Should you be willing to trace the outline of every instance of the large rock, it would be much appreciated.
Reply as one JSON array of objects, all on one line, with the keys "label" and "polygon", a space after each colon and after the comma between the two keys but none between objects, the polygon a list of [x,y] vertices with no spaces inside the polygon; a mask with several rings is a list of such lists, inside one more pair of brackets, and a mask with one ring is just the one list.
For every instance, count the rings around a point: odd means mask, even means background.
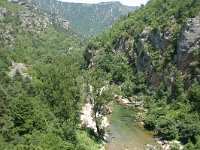
[{"label": "large rock", "polygon": [[146,27],[141,34],[137,43],[138,47],[138,49],[143,50],[148,49],[147,42],[148,40],[152,46],[153,46],[156,51],[156,49],[160,50],[164,50],[162,51],[166,50],[170,43],[170,40],[173,34],[173,33],[172,29],[167,29],[163,31],[161,31],[161,29],[157,28],[159,29],[153,29],[153,31],[150,27]]},{"label": "large rock", "polygon": [[137,52],[140,53],[143,51],[147,50],[148,48],[148,44],[147,46],[146,42],[149,36],[151,28],[149,27],[145,27],[141,34],[140,34],[139,38],[137,42]]},{"label": "large rock", "polygon": [[137,64],[139,69],[142,70],[142,71],[147,73],[149,69],[150,58],[149,57],[146,52],[147,52],[149,47],[148,46],[147,42],[148,38],[151,28],[149,27],[145,27],[141,34],[140,35],[136,45],[137,45],[136,49],[138,54],[138,61],[137,61],[138,63]]},{"label": "large rock", "polygon": [[187,20],[182,30],[178,39],[178,41],[177,48],[178,46],[177,52],[178,56],[177,57],[177,61],[178,65],[181,70],[185,70],[190,64],[193,60],[194,56],[194,51],[200,49],[200,14],[194,18],[191,18]]},{"label": "large rock", "polygon": [[0,21],[3,20],[4,17],[7,12],[7,9],[2,7],[0,7]]},{"label": "large rock", "polygon": [[144,149],[147,150],[158,150],[160,149],[156,146],[150,144],[146,144]]},{"label": "large rock", "polygon": [[30,80],[33,78],[27,73],[27,69],[25,65],[26,64],[20,63],[15,63],[13,60],[12,65],[10,68],[10,72],[8,74],[9,77],[12,78],[15,76],[16,76],[17,73],[20,73],[24,79],[29,79]]},{"label": "large rock", "polygon": [[63,27],[63,28],[68,29],[69,27],[70,22],[66,20],[60,19],[58,19],[59,24]]},{"label": "large rock", "polygon": [[161,33],[160,29],[154,29],[149,36],[149,40],[154,47],[154,48],[159,50],[163,50],[163,51],[167,49],[167,48],[170,43],[170,39],[173,33],[172,30],[169,29],[162,32]]}]

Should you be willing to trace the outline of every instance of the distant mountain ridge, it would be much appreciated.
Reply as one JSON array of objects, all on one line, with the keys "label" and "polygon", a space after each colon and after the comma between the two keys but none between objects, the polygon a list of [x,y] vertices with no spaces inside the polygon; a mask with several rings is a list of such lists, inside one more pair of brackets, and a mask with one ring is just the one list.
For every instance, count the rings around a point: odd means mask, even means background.
[{"label": "distant mountain ridge", "polygon": [[70,27],[75,31],[87,37],[95,35],[101,32],[112,25],[114,21],[131,11],[132,11],[138,8],[137,6],[127,6],[123,5],[119,2],[103,2],[96,4],[75,3],[56,1],[58,0],[33,0],[32,2],[36,4],[39,8],[40,9],[48,13],[53,13],[53,12],[57,14],[59,18],[66,20],[69,22],[69,27]]}]

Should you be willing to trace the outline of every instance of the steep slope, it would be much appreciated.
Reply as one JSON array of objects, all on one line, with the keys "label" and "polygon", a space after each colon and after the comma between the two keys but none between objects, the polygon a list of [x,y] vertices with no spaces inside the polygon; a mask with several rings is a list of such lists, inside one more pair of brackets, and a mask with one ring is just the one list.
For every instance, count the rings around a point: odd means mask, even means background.
[{"label": "steep slope", "polygon": [[32,11],[15,3],[8,2],[7,0],[1,0],[0,3],[0,150],[35,149],[64,149],[68,150],[75,149],[99,149],[99,147],[93,139],[91,139],[87,132],[78,128],[79,121],[80,107],[82,103],[81,92],[80,88],[82,83],[81,76],[81,68],[83,64],[81,43],[77,36],[72,32],[63,28],[54,20],[40,13]]},{"label": "steep slope", "polygon": [[[0,149],[78,149],[99,149],[93,136],[80,129],[79,122],[80,111],[83,100],[92,103],[94,120],[96,124],[97,131],[96,138],[100,139],[104,138],[104,130],[101,125],[102,116],[109,112],[104,106],[113,100],[113,94],[121,94],[129,99],[130,103],[143,103],[144,112],[140,117],[144,123],[144,127],[155,132],[162,140],[181,140],[187,150],[200,149],[200,84],[200,41],[199,26],[200,0],[184,0],[180,1],[172,0],[152,0],[146,5],[122,18],[111,28],[91,40],[87,46],[84,55],[88,67],[83,71],[85,63],[81,55],[84,45],[74,33],[67,28],[67,22],[62,22],[62,27],[56,13],[52,12],[50,17],[41,13],[34,4],[21,0],[10,0],[15,3],[10,3],[6,0],[0,0],[0,7],[0,101]],[[175,144],[173,149],[178,149]],[[25,7],[19,6],[18,2]]]},{"label": "steep slope", "polygon": [[[112,28],[104,32],[91,40],[86,49],[85,58],[90,68],[95,68],[101,70],[110,76],[110,83],[119,85],[124,93],[124,96],[134,99],[134,95],[140,95],[139,99],[144,101],[144,105],[148,110],[148,112],[143,120],[147,129],[154,130],[156,135],[160,136],[164,140],[171,140],[176,139],[181,140],[184,144],[190,141],[194,144],[198,141],[198,136],[200,135],[199,122],[200,114],[199,110],[200,92],[200,61],[200,20],[199,16],[200,10],[200,0],[184,0],[180,1],[172,0],[150,0],[147,5],[129,14],[115,23]],[[187,149],[193,149],[192,145],[188,145]]]},{"label": "steep slope", "polygon": [[87,37],[98,34],[99,33],[113,24],[113,22],[123,15],[127,14],[127,12],[137,9],[137,7],[133,7],[125,6],[118,2],[111,2],[95,4],[70,3],[66,2],[62,2],[55,0],[34,0],[34,1],[39,8],[46,11],[47,12],[56,12],[60,18],[65,20],[68,21],[70,27],[75,31]]}]

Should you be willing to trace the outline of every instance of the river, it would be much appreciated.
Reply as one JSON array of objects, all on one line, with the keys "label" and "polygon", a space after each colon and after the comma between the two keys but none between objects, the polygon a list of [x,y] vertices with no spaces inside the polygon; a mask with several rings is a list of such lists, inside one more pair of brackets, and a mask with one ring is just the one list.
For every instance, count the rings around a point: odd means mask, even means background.
[{"label": "river", "polygon": [[144,150],[145,146],[145,144],[149,144],[153,145],[158,146],[153,137],[153,133],[146,130],[137,122],[135,116],[137,112],[137,110],[133,107],[120,104],[113,104],[113,111],[109,117],[110,121],[110,125],[108,129],[108,133],[110,134],[109,142],[105,145],[105,149],[108,150]]}]

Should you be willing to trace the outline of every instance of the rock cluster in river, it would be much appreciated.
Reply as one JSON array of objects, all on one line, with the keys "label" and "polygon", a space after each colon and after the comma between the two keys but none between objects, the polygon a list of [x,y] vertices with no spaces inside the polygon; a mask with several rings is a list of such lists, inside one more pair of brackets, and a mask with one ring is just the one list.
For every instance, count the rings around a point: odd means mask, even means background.
[{"label": "rock cluster in river", "polygon": [[117,102],[119,102],[123,104],[131,105],[137,107],[142,106],[143,105],[143,101],[141,100],[137,100],[136,98],[132,97],[125,98],[125,97],[118,95],[115,96]]}]

